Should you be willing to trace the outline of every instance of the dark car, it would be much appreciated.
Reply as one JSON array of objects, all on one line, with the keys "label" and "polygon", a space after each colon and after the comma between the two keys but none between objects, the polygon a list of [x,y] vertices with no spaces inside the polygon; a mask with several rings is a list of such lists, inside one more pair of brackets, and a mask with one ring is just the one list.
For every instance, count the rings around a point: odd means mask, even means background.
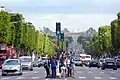
[{"label": "dark car", "polygon": [[120,69],[120,59],[119,57],[116,61],[118,69],[119,67]]},{"label": "dark car", "polygon": [[5,59],[6,58],[1,58],[0,56],[0,69],[2,69],[2,64],[4,63]]},{"label": "dark car", "polygon": [[33,67],[38,67],[38,63],[39,61],[38,60],[34,60],[33,63]]},{"label": "dark car", "polygon": [[44,65],[44,63],[41,59],[39,62],[38,60],[38,67],[40,67]]},{"label": "dark car", "polygon": [[90,68],[91,67],[95,67],[100,68],[99,60],[92,60],[91,62],[90,60],[89,67]]},{"label": "dark car", "polygon": [[101,69],[104,70],[106,69],[104,68],[112,68],[113,70],[117,70],[117,64],[115,59],[107,58],[109,59],[105,59],[102,64]]}]

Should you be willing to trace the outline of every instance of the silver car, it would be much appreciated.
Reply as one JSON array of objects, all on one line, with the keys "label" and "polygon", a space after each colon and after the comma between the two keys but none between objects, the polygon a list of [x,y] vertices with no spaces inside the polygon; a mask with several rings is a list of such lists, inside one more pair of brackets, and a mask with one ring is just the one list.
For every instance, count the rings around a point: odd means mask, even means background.
[{"label": "silver car", "polygon": [[19,58],[21,62],[22,67],[23,69],[27,69],[31,71],[33,71],[33,64],[31,56],[23,56]]},{"label": "silver car", "polygon": [[9,59],[7,60],[6,60],[2,66],[2,76],[6,76],[8,74],[15,74],[22,75],[22,67],[20,62],[19,59]]}]

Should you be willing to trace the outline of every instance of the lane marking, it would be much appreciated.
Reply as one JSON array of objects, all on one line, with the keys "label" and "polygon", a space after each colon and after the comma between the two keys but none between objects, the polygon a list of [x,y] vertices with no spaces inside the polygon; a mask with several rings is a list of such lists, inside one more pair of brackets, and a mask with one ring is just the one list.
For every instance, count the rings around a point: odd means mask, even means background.
[{"label": "lane marking", "polygon": [[100,77],[93,77],[96,79],[103,79]]},{"label": "lane marking", "polygon": [[33,73],[38,73],[38,71],[37,71]]},{"label": "lane marking", "polygon": [[102,74],[104,74],[104,72],[99,72]]},{"label": "lane marking", "polygon": [[114,72],[109,72],[112,73],[116,73]]},{"label": "lane marking", "polygon": [[116,80],[118,78],[113,77],[109,77],[109,79]]},{"label": "lane marking", "polygon": [[29,72],[23,72],[25,74]]},{"label": "lane marking", "polygon": [[92,71],[88,71],[88,73],[94,73]]},{"label": "lane marking", "polygon": [[32,77],[32,79],[39,79],[41,77]]},{"label": "lane marking", "polygon": [[5,77],[0,79],[4,80],[8,80],[6,79],[10,80],[11,77]]},{"label": "lane marking", "polygon": [[85,79],[86,77],[85,76],[81,77],[83,76],[79,76],[80,79]]},{"label": "lane marking", "polygon": [[15,79],[25,79],[25,77],[18,77]]}]

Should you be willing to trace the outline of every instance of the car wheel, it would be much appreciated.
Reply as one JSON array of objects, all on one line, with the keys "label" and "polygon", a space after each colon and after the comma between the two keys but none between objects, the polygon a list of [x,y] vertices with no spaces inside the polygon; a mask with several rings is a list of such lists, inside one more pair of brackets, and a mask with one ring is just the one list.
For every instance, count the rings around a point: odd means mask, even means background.
[{"label": "car wheel", "polygon": [[91,68],[91,66],[88,67]]},{"label": "car wheel", "polygon": [[97,66],[97,68],[100,68],[100,66]]},{"label": "car wheel", "polygon": [[80,66],[83,67],[83,65]]},{"label": "car wheel", "polygon": [[31,68],[30,71],[33,71],[33,68]]},{"label": "car wheel", "polygon": [[101,70],[105,70],[105,68],[101,68]]},{"label": "car wheel", "polygon": [[113,68],[113,70],[117,70],[117,68]]}]

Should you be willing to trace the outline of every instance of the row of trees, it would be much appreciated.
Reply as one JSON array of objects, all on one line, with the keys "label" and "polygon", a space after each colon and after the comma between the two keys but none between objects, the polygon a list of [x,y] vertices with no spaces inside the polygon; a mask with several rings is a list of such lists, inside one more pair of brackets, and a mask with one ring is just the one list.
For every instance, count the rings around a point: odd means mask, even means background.
[{"label": "row of trees", "polygon": [[53,38],[46,34],[35,29],[35,27],[32,23],[28,22],[25,22],[24,18],[23,18],[22,14],[16,13],[11,13],[7,11],[2,11],[4,10],[0,11],[0,42],[3,42],[8,44],[12,44],[17,50],[17,52],[23,51],[21,52],[24,53],[32,53],[30,52],[34,51],[38,53],[50,54],[54,54],[55,52],[55,40]]},{"label": "row of trees", "polygon": [[107,25],[99,27],[98,32],[95,33],[89,41],[86,41],[85,46],[86,46],[85,49],[86,52],[95,56],[99,56],[107,54],[111,54],[118,55],[115,53],[119,53],[120,47],[120,13],[117,14],[118,18],[118,19],[113,20],[111,23],[111,25]]}]

